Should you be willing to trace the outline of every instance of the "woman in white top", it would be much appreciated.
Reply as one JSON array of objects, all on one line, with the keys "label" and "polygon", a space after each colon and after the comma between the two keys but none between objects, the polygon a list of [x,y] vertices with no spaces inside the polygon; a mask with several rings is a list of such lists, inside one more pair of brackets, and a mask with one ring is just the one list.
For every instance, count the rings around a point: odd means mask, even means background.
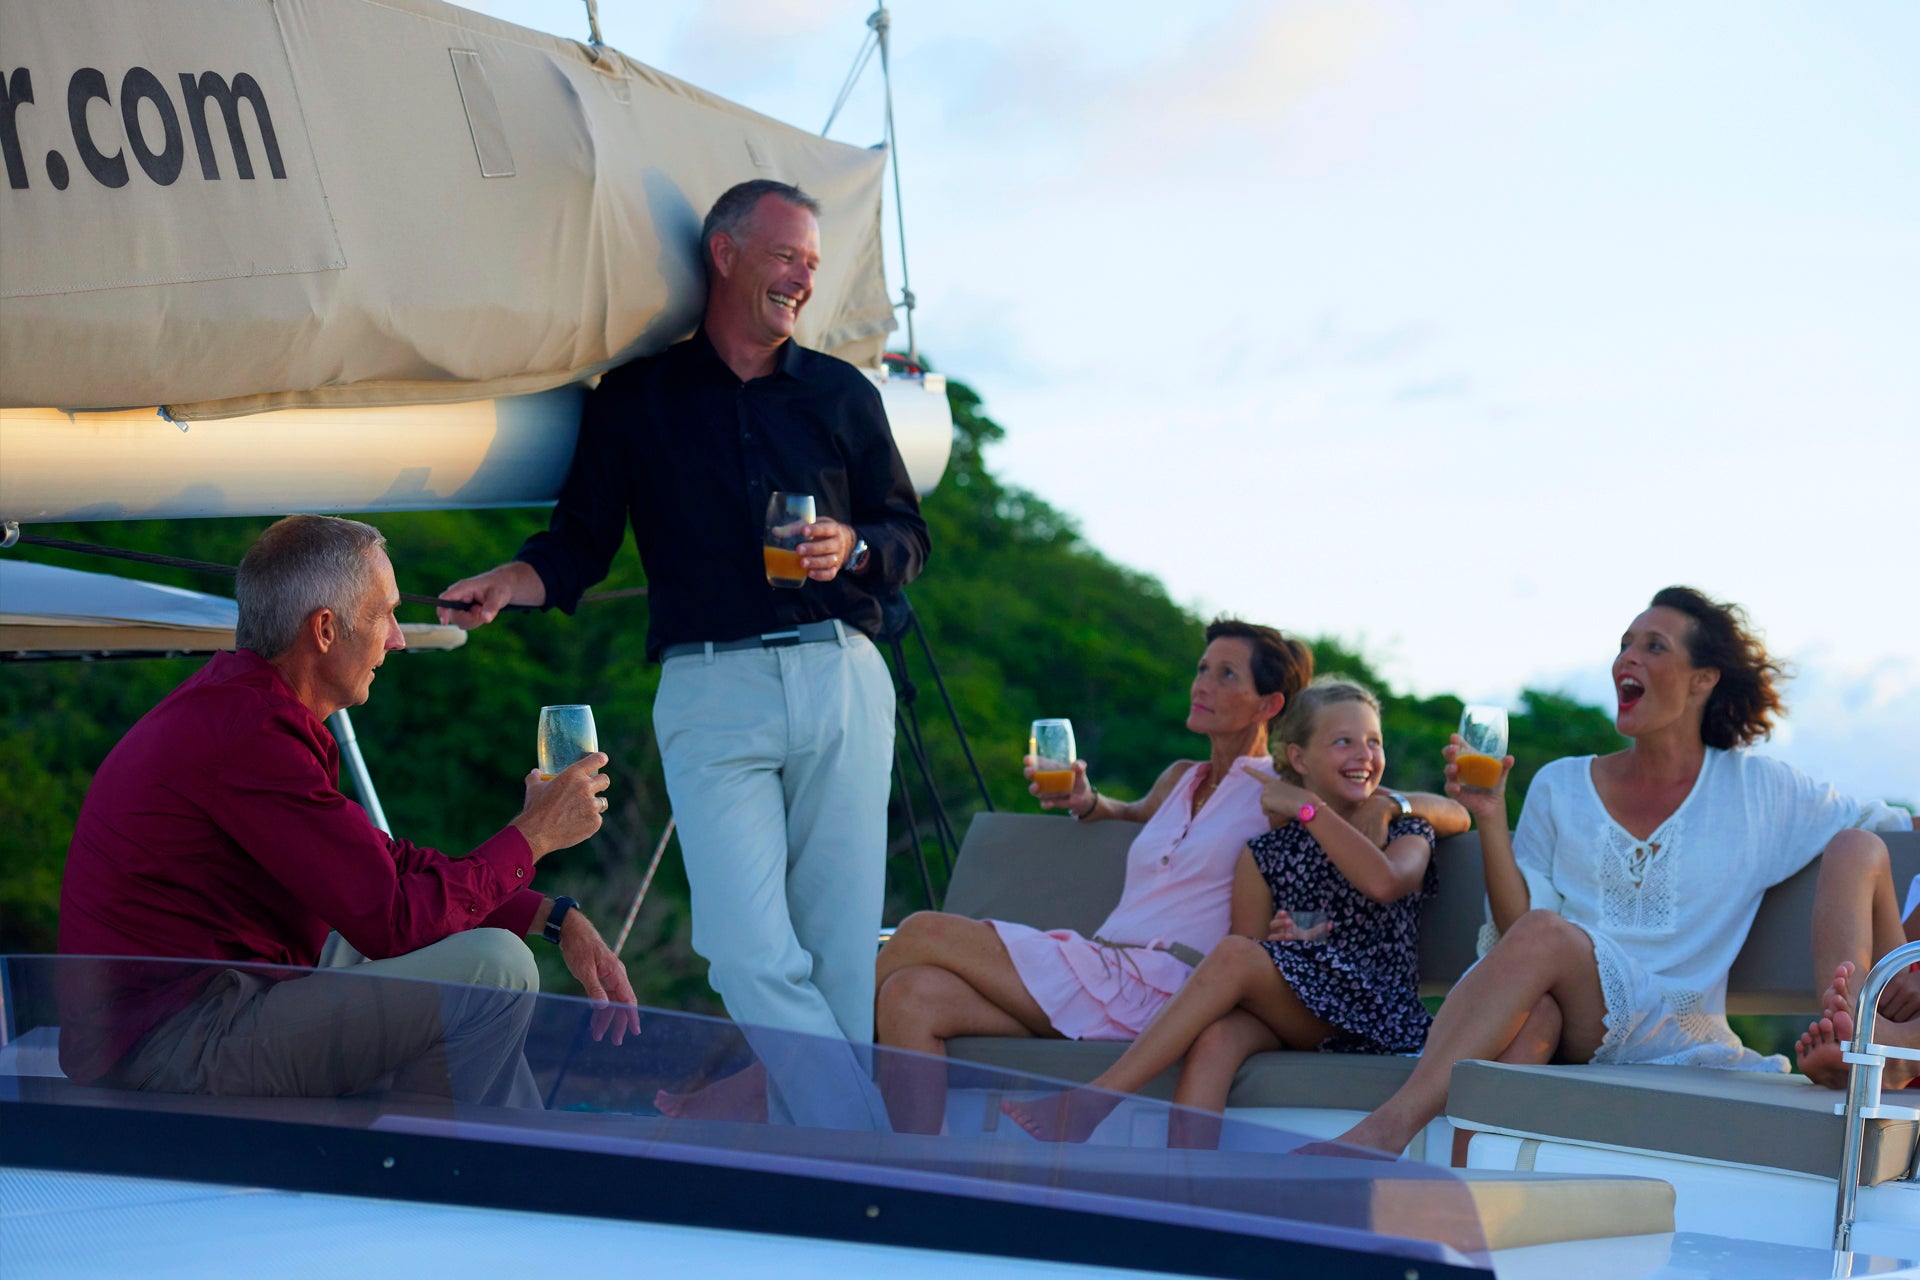
[{"label": "woman in white top", "polygon": [[1608,756],[1557,760],[1537,774],[1513,837],[1505,824],[1504,780],[1491,792],[1459,787],[1449,746],[1448,788],[1479,821],[1494,944],[1456,986],[1437,1016],[1420,1063],[1398,1093],[1342,1137],[1350,1143],[1398,1153],[1444,1108],[1450,1070],[1457,1060],[1500,1057],[1544,994],[1561,1013],[1556,1059],[1563,1062],[1658,1063],[1783,1070],[1783,1059],[1763,1059],[1741,1045],[1724,1018],[1727,975],[1766,890],[1819,856],[1885,861],[1885,845],[1866,828],[1905,829],[1912,819],[1889,806],[1853,802],[1786,765],[1741,749],[1767,734],[1781,709],[1779,672],[1739,611],[1689,588],[1669,587],[1626,630],[1612,671],[1618,702],[1616,725],[1630,745]]}]

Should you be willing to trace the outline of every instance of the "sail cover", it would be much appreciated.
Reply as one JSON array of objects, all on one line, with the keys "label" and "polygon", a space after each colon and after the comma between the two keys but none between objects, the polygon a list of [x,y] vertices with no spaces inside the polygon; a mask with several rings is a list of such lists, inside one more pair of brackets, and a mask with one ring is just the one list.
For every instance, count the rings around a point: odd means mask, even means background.
[{"label": "sail cover", "polygon": [[0,6],[0,407],[100,408],[166,404],[177,418],[224,417],[280,408],[468,401],[549,389],[662,347],[692,331],[705,297],[697,228],[714,198],[736,182],[761,177],[796,183],[821,200],[822,267],[798,332],[802,343],[872,367],[893,321],[883,274],[880,225],[883,152],[823,140],[696,89],[614,52],[527,30],[432,0],[25,0]]}]

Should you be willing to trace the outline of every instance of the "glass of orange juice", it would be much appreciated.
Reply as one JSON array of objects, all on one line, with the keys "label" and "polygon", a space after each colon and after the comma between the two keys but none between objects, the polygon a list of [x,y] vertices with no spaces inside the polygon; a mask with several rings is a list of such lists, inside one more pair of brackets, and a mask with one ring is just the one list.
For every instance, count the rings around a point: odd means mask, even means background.
[{"label": "glass of orange juice", "polygon": [[766,513],[763,555],[766,576],[770,585],[777,588],[798,589],[807,581],[807,572],[802,564],[798,549],[806,540],[804,528],[816,520],[815,500],[812,495],[776,491],[771,495]]},{"label": "glass of orange juice", "polygon": [[1465,786],[1486,790],[1497,786],[1509,743],[1508,713],[1504,707],[1480,704],[1466,706],[1458,729],[1464,745],[1454,761],[1459,782]]},{"label": "glass of orange juice", "polygon": [[1058,801],[1067,799],[1072,793],[1075,775],[1074,765],[1077,755],[1072,724],[1068,719],[1039,719],[1032,722],[1029,743],[1029,753],[1034,759],[1034,779],[1041,799]]}]

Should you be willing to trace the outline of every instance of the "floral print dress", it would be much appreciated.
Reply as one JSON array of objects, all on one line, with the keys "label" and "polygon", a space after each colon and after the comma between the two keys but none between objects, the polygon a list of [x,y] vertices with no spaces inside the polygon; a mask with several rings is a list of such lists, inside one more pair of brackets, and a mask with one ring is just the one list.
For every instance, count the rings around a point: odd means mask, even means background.
[{"label": "floral print dress", "polygon": [[[1430,857],[1420,889],[1389,903],[1376,902],[1359,891],[1331,863],[1320,845],[1301,823],[1293,822],[1255,838],[1248,846],[1279,910],[1325,911],[1333,928],[1318,941],[1267,941],[1263,944],[1286,983],[1311,1012],[1338,1030],[1318,1047],[1323,1052],[1410,1054],[1420,1052],[1432,1019],[1418,997],[1418,944],[1420,911],[1437,887],[1437,871]],[[1411,833],[1434,843],[1435,831],[1423,818],[1402,815],[1389,825],[1389,841]]]}]

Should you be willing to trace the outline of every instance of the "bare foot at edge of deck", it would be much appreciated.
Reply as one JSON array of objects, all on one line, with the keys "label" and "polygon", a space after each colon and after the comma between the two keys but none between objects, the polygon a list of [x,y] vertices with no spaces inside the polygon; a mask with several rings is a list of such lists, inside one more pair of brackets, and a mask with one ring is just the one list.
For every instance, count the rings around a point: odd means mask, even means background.
[{"label": "bare foot at edge of deck", "polygon": [[1375,1155],[1386,1160],[1399,1159],[1412,1138],[1397,1142],[1377,1112],[1363,1118],[1359,1123],[1329,1142],[1310,1143],[1296,1149],[1294,1154],[1346,1156],[1352,1158],[1371,1158]]},{"label": "bare foot at edge of deck", "polygon": [[1838,965],[1828,986],[1821,994],[1821,1012],[1797,1041],[1795,1047],[1796,1069],[1816,1085],[1836,1089],[1846,1088],[1850,1070],[1842,1057],[1841,1041],[1850,1039],[1853,1031],[1849,979],[1855,968],[1851,961],[1843,961]]},{"label": "bare foot at edge of deck", "polygon": [[675,1093],[662,1089],[655,1094],[654,1104],[661,1114],[670,1118],[707,1119],[754,1123],[764,1123],[768,1121],[767,1076],[763,1065],[756,1063],[742,1070],[702,1088],[683,1093]]},{"label": "bare foot at edge of deck", "polygon": [[1851,1035],[1851,1017],[1842,1010],[1841,1017],[1848,1027],[1845,1036],[1839,1031],[1833,1018],[1824,1016],[1813,1021],[1795,1044],[1796,1069],[1816,1085],[1833,1089],[1845,1088],[1851,1068],[1843,1061],[1840,1040]]},{"label": "bare foot at edge of deck", "polygon": [[[1852,1040],[1855,1029],[1849,986],[1854,964],[1842,961],[1822,999],[1822,1016],[1813,1021],[1795,1044],[1796,1065],[1813,1083],[1837,1090],[1847,1087],[1851,1067],[1842,1058],[1841,1042]],[[1880,1042],[1897,1047],[1920,1048],[1920,1019],[1899,1021],[1877,1017],[1874,1034]],[[1882,1074],[1882,1088],[1905,1088],[1920,1077],[1920,1064],[1906,1059],[1888,1058]]]},{"label": "bare foot at edge of deck", "polygon": [[1052,1096],[1019,1102],[1008,1100],[1001,1102],[1000,1109],[1029,1134],[1040,1141],[1084,1143],[1121,1102],[1124,1097],[1103,1090],[1073,1089]]}]

